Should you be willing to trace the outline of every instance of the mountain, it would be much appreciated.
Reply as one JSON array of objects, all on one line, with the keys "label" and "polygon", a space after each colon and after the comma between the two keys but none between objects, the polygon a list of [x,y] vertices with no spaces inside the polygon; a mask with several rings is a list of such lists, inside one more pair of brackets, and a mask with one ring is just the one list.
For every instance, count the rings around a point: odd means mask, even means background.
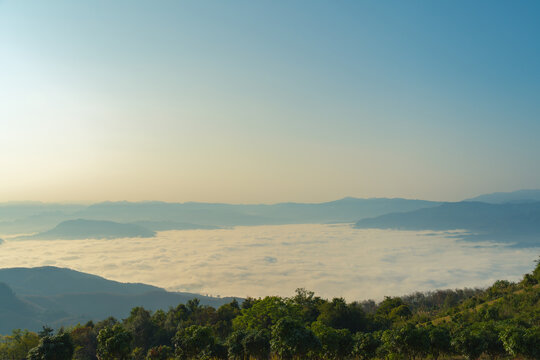
[{"label": "mountain", "polygon": [[205,225],[173,221],[143,221],[145,220],[133,222],[132,224],[138,225],[150,230],[155,231],[180,230],[187,230],[204,229],[209,230],[223,228],[219,226]]},{"label": "mountain", "polygon": [[161,288],[144,284],[124,283],[108,280],[98,276],[63,268],[49,267],[40,267],[36,268],[18,268],[0,269],[0,334],[5,334],[16,328],[25,328],[36,331],[40,329],[42,325],[47,324],[56,328],[60,326],[68,326],[86,322],[90,320],[98,320],[110,315],[120,319],[128,316],[131,308],[137,306],[142,306],[150,310],[164,309],[184,303],[193,298],[198,298],[202,305],[218,307],[233,300],[230,298],[218,298],[189,293],[169,292]]},{"label": "mountain", "polygon": [[[281,203],[269,205],[263,204],[220,204],[187,202],[189,203],[147,202],[106,202],[85,206],[66,206],[55,204],[23,204],[0,204],[0,213],[5,215],[0,222],[0,234],[29,234],[41,231],[40,237],[76,236],[80,238],[81,230],[71,232],[67,225],[76,225],[81,228],[85,225],[75,223],[61,224],[66,221],[81,219],[100,221],[105,220],[118,223],[137,225],[152,231],[194,229],[208,229],[235,226],[292,224],[297,223],[319,223],[352,222],[362,218],[378,216],[387,213],[408,211],[440,205],[442,203],[420,200],[376,198],[367,199],[345,198],[340,200],[322,203]],[[59,229],[48,230],[60,225]],[[107,227],[103,223],[100,227]]]},{"label": "mountain", "polygon": [[182,203],[148,202],[133,203],[129,202],[107,202],[92,205],[80,213],[81,217],[88,218],[100,217],[115,221],[127,222],[144,220],[151,221],[176,221],[195,224],[215,226],[259,225],[305,223],[353,222],[360,218],[374,216],[397,211],[408,211],[426,207],[439,205],[441,203],[419,200],[374,198],[370,199],[345,198],[337,201],[311,204],[307,203],[281,203],[269,205],[261,204],[250,205],[238,204]]},{"label": "mountain", "polygon": [[51,214],[68,216],[82,210],[88,207],[88,205],[78,204],[64,204],[52,203],[30,202],[9,202],[5,203],[0,203],[0,218],[4,222],[14,221],[20,219],[22,219],[34,216],[51,215]]},{"label": "mountain", "polygon": [[421,209],[409,212],[387,214],[372,218],[362,219],[355,223],[355,227],[362,228],[397,229],[406,230],[467,230],[471,232],[466,238],[471,239],[485,239],[509,242],[519,246],[540,246],[540,202],[524,203],[491,204],[478,202],[459,202],[457,203],[446,203],[436,207]]},{"label": "mountain", "polygon": [[155,286],[137,283],[124,283],[108,280],[98,276],[69,269],[50,266],[27,268],[10,268],[0,269],[0,282],[6,284],[18,294],[24,296],[31,295],[47,296],[70,293],[83,293],[102,292],[129,295],[141,294],[149,292],[162,291],[166,291],[161,288]]},{"label": "mountain", "polygon": [[17,328],[39,328],[42,323],[36,319],[39,315],[40,309],[34,305],[23,300],[17,296],[9,286],[1,282],[0,283],[0,333],[5,334],[10,331],[9,326],[17,324]]},{"label": "mountain", "polygon": [[536,202],[540,201],[540,189],[534,190],[520,190],[512,192],[499,192],[488,194],[481,195],[470,199],[464,201],[475,201],[495,204],[512,203]]},{"label": "mountain", "polygon": [[74,220],[68,220],[62,222],[52,229],[47,231],[32,235],[19,237],[21,239],[67,239],[108,238],[135,237],[151,237],[155,236],[155,232],[136,224],[124,224],[111,221],[79,219]]}]

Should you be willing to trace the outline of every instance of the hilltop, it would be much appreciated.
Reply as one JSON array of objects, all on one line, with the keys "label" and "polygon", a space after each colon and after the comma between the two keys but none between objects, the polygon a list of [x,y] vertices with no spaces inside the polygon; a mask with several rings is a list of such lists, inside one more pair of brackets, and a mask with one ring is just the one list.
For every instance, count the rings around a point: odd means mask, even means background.
[{"label": "hilltop", "polygon": [[108,280],[98,276],[64,268],[60,268],[47,266],[34,268],[16,268],[0,269],[0,334],[5,334],[16,328],[24,328],[36,331],[46,324],[57,327],[62,326],[69,326],[110,316],[121,318],[128,316],[131,307],[142,306],[153,310],[169,308],[193,299],[198,299],[202,305],[219,306],[232,300],[232,298],[219,298],[190,293],[178,292],[169,292],[161,288],[150,285],[135,283],[124,283]]}]

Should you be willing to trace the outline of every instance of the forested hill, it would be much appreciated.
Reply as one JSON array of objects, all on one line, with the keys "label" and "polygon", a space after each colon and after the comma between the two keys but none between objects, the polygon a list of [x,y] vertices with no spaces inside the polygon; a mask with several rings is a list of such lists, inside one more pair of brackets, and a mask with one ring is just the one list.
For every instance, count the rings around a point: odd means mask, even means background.
[{"label": "forested hill", "polygon": [[40,267],[38,268],[20,268],[0,269],[0,333],[8,333],[14,328],[25,328],[36,331],[46,324],[57,326],[70,326],[78,323],[110,316],[121,318],[128,316],[131,307],[140,306],[155,310],[168,308],[195,298],[199,299],[200,303],[206,305],[219,306],[232,300],[231,298],[218,298],[189,293],[169,292],[161,288],[145,284],[127,283],[122,283],[105,279],[97,276],[68,269],[52,267]]},{"label": "forested hill", "polygon": [[[203,305],[197,300],[187,301],[165,311],[150,311],[142,307],[135,307],[123,320],[109,317],[99,321],[62,329],[56,332],[50,328],[44,328],[39,334],[18,330],[0,340],[0,359],[97,359],[109,360],[118,359],[316,359],[502,359],[540,359],[540,262],[532,273],[528,274],[519,282],[498,281],[485,290],[472,289],[439,291],[425,294],[416,293],[402,298],[387,298],[377,304],[372,301],[347,303],[341,298],[323,299],[308,291],[300,289],[290,298],[271,296],[259,299],[247,299],[241,304],[234,300],[215,308]],[[18,302],[0,286],[0,298],[4,292],[12,302]]]}]

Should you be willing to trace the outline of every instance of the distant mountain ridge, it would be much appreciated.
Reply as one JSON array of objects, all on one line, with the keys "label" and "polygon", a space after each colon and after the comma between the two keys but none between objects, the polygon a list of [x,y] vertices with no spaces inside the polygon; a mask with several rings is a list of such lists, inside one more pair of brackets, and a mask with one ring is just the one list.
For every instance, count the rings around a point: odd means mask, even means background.
[{"label": "distant mountain ridge", "polygon": [[[401,228],[414,230],[435,229],[466,229],[476,233],[475,238],[490,236],[507,241],[511,238],[517,241],[534,242],[536,234],[540,232],[531,214],[536,212],[535,205],[525,206],[540,201],[540,190],[522,190],[513,192],[481,195],[469,201],[451,203],[395,198],[379,198],[361,199],[348,197],[339,200],[321,203],[229,204],[188,202],[184,203],[173,203],[156,201],[144,202],[105,202],[88,205],[36,204],[30,203],[0,204],[0,214],[6,215],[6,221],[0,221],[0,234],[27,233],[39,232],[23,237],[34,239],[69,239],[135,237],[153,237],[156,231],[198,229],[211,229],[238,226],[297,224],[302,223],[356,223],[357,227]],[[15,214],[8,213],[12,206]],[[501,207],[490,207],[490,205],[501,205]]]},{"label": "distant mountain ridge", "polygon": [[532,189],[530,190],[521,190],[510,192],[499,192],[488,194],[481,195],[470,199],[464,201],[476,201],[495,204],[512,203],[535,202],[540,201],[540,189]]},{"label": "distant mountain ridge", "polygon": [[369,228],[415,230],[467,230],[473,232],[466,238],[473,239],[482,239],[502,241],[514,243],[518,246],[540,246],[540,202],[493,204],[478,202],[460,202],[456,203],[446,203],[436,207],[421,209],[409,212],[385,214],[378,217],[359,220],[355,225],[356,228]]},{"label": "distant mountain ridge", "polygon": [[[392,212],[408,211],[440,205],[440,202],[420,200],[376,198],[368,199],[345,198],[340,200],[322,203],[282,203],[269,205],[261,204],[256,205],[197,203],[137,202],[104,202],[82,207],[65,207],[52,203],[50,212],[45,204],[36,204],[37,209],[32,209],[32,204],[26,204],[21,210],[21,205],[13,205],[19,217],[12,215],[5,217],[10,220],[0,221],[0,234],[26,234],[40,232],[40,236],[47,238],[56,233],[62,234],[66,224],[62,225],[60,229],[52,229],[65,221],[78,219],[100,221],[106,221],[141,226],[150,231],[193,229],[206,229],[236,226],[292,224],[299,223],[319,223],[354,222],[361,218],[372,217]],[[0,204],[0,211],[8,214],[11,205],[7,204]]]},{"label": "distant mountain ridge", "polygon": [[166,291],[163,289],[155,286],[139,283],[123,283],[111,280],[95,275],[81,272],[66,268],[60,268],[52,266],[44,266],[29,268],[21,267],[0,269],[0,282],[7,284],[18,296],[35,295],[46,296],[70,293],[80,293],[103,292],[115,293],[129,295],[140,294],[152,291]]},{"label": "distant mountain ridge", "polygon": [[86,239],[90,238],[101,239],[105,238],[109,239],[113,238],[130,237],[147,238],[155,236],[155,232],[137,224],[124,224],[111,221],[79,219],[67,220],[62,222],[52,229],[44,232],[29,236],[23,236],[18,239]]},{"label": "distant mountain ridge", "polygon": [[46,324],[56,327],[73,325],[91,320],[98,320],[110,316],[120,319],[128,316],[131,308],[139,305],[152,310],[162,309],[166,310],[171,306],[175,306],[197,297],[202,304],[216,307],[229,302],[234,298],[218,298],[189,293],[170,292],[155,286],[137,283],[124,283],[108,280],[101,277],[69,269],[46,266],[34,268],[16,268],[0,269],[0,334],[5,334],[16,328],[25,328],[36,331]]}]

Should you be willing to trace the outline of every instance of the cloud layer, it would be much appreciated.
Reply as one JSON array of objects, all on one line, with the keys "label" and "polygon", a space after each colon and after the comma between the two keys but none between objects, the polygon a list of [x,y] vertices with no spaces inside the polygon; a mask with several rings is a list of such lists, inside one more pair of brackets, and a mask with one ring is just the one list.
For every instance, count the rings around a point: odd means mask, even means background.
[{"label": "cloud layer", "polygon": [[342,296],[349,300],[380,299],[385,295],[401,295],[417,290],[485,286],[498,279],[516,280],[533,268],[533,262],[540,253],[540,248],[530,249],[510,248],[502,244],[486,242],[465,242],[448,233],[352,229],[349,225],[284,225],[275,226],[237,227],[233,229],[173,231],[165,231],[150,239],[78,240],[18,241],[8,239],[1,245],[0,260],[2,267],[31,267],[47,265],[66,267],[124,282],[141,282],[163,287],[169,290],[195,292],[204,294],[241,296],[292,295],[297,287],[305,287],[324,297]]}]

